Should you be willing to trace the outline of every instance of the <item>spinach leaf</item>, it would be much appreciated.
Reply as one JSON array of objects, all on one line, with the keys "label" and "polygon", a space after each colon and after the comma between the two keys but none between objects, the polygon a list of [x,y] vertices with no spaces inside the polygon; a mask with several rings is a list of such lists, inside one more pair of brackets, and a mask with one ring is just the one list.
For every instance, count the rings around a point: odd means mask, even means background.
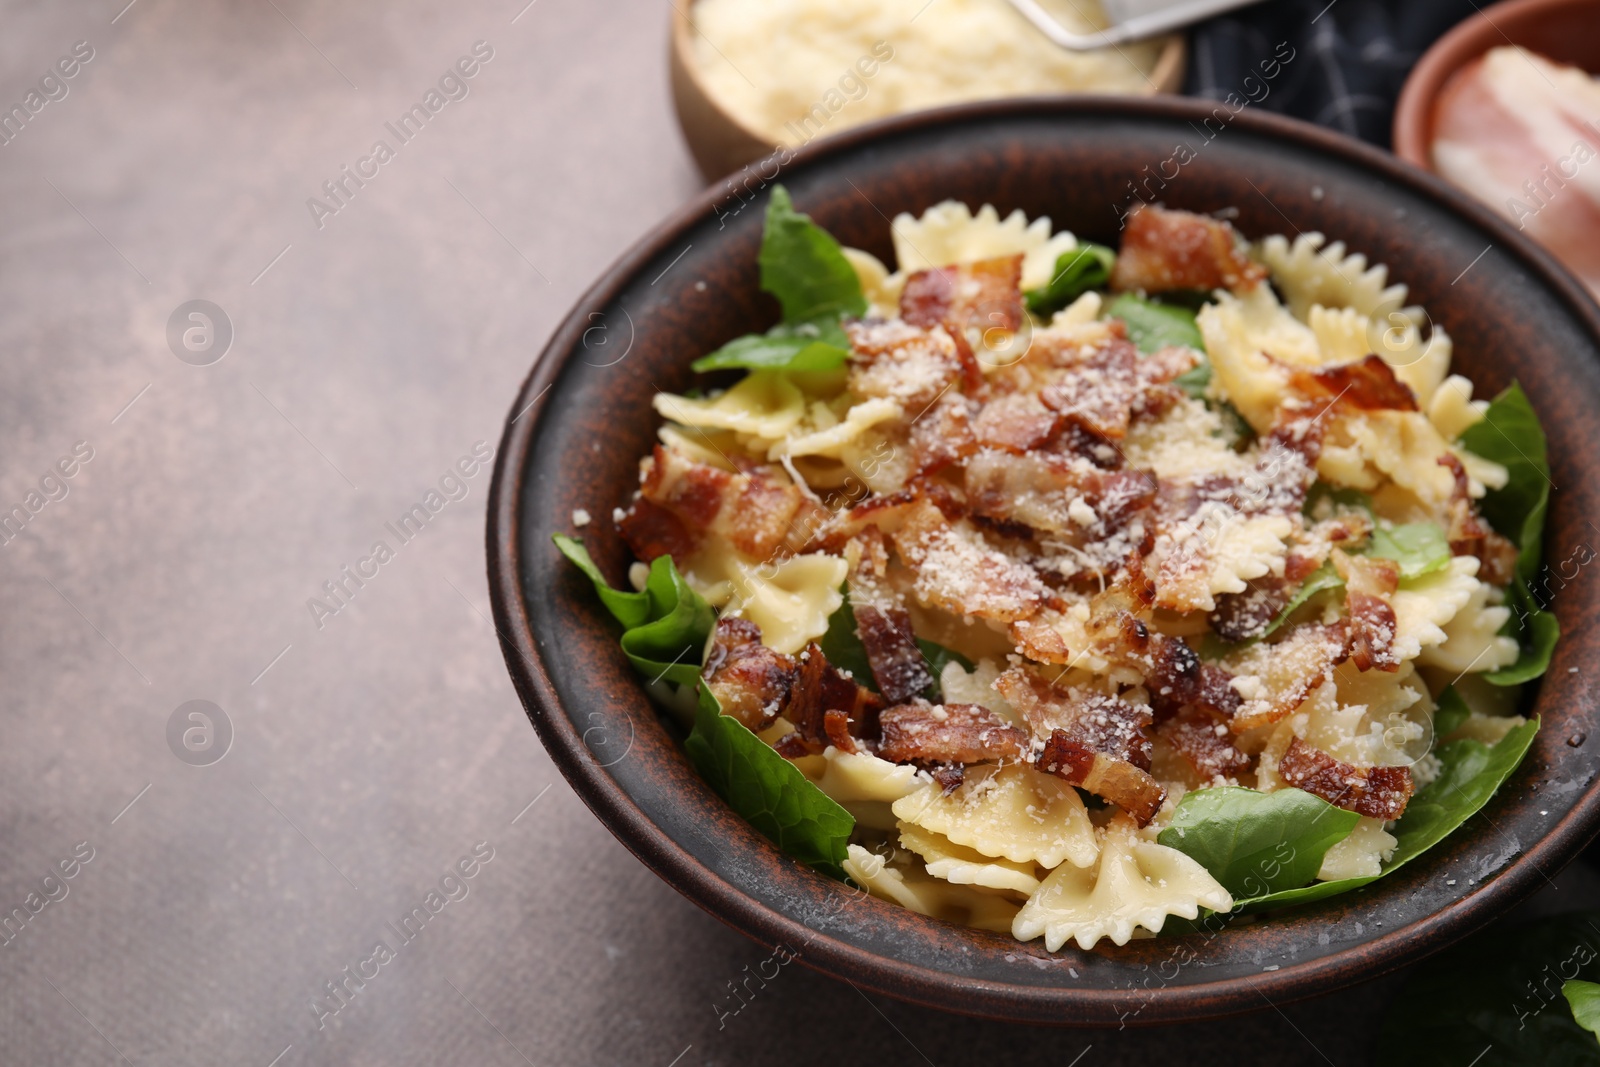
[{"label": "spinach leaf", "polygon": [[762,289],[778,299],[781,309],[781,323],[765,333],[740,337],[692,363],[692,370],[703,371],[738,368],[807,371],[837,369],[848,357],[849,343],[840,324],[841,318],[866,314],[867,305],[858,276],[834,238],[805,215],[794,211],[788,191],[781,185],[775,185],[769,200],[758,261]]},{"label": "spinach leaf", "polygon": [[1433,718],[1433,729],[1435,738],[1444,739],[1461,727],[1470,718],[1470,709],[1466,702],[1452,686],[1447,687],[1439,696]]},{"label": "spinach leaf", "polygon": [[849,345],[848,339],[838,320],[819,319],[795,324],[779,324],[763,334],[752,334],[737,338],[690,365],[697,372],[728,369],[807,371],[835,370],[843,366],[848,357]]},{"label": "spinach leaf", "polygon": [[1363,886],[1404,865],[1443,839],[1483,807],[1524,758],[1541,724],[1537,717],[1511,730],[1500,742],[1491,747],[1466,737],[1440,747],[1434,752],[1444,767],[1438,778],[1412,797],[1403,816],[1392,829],[1399,844],[1379,875],[1315,883],[1298,889],[1283,890],[1235,902],[1235,912],[1261,911],[1319,900]]},{"label": "spinach leaf", "polygon": [[1576,1022],[1585,1029],[1600,1038],[1600,983],[1580,980],[1569,980],[1563,984],[1562,991],[1568,1002]]},{"label": "spinach leaf", "polygon": [[1125,292],[1116,298],[1104,312],[1107,317],[1122,319],[1126,325],[1129,338],[1141,352],[1151,353],[1167,346],[1186,346],[1205,353],[1204,341],[1196,323],[1196,313],[1185,308],[1163,304]]},{"label": "spinach leaf", "polygon": [[[1382,1067],[1414,1067],[1418,1064],[1472,1064],[1476,1067],[1600,1065],[1600,1045],[1588,1025],[1594,1021],[1592,993],[1582,988],[1600,980],[1600,911],[1581,911],[1518,924],[1496,926],[1449,949],[1419,967],[1394,998],[1379,1035],[1377,1063]],[[1577,1001],[1562,996],[1568,986],[1577,986]]]},{"label": "spinach leaf", "polygon": [[1247,788],[1225,786],[1187,792],[1174,813],[1171,823],[1159,834],[1158,843],[1178,850],[1198,861],[1236,898],[1258,898],[1279,890],[1299,888],[1314,879],[1329,848],[1350,834],[1360,819],[1356,813],[1340,809],[1311,794],[1291,787],[1264,794]]},{"label": "spinach leaf", "polygon": [[1269,625],[1255,640],[1264,638],[1277,630],[1301,607],[1317,594],[1328,590],[1342,588],[1344,583],[1331,560],[1326,561],[1307,577],[1297,592]]},{"label": "spinach leaf", "polygon": [[[847,587],[840,589],[844,600],[830,617],[827,631],[818,643],[829,663],[837,668],[849,671],[856,681],[876,693],[881,692],[860,638]],[[959,663],[969,673],[976,666],[964,656],[937,643],[916,637],[916,642],[935,679],[921,695],[932,703],[942,703],[943,696],[939,679],[945,665],[951,662]]]},{"label": "spinach leaf", "polygon": [[[1173,382],[1190,398],[1203,400],[1213,376],[1213,370],[1208,360],[1202,360],[1199,364],[1175,378]],[[1225,401],[1221,401],[1239,422],[1243,422],[1242,416],[1238,415],[1237,409]]]},{"label": "spinach leaf", "polygon": [[1365,555],[1393,560],[1399,564],[1401,581],[1409,581],[1441,570],[1449,566],[1452,554],[1444,531],[1435,523],[1424,521],[1391,526],[1378,525],[1374,529]]},{"label": "spinach leaf", "polygon": [[1050,315],[1069,304],[1084,292],[1107,285],[1115,259],[1115,252],[1108,247],[1086,242],[1060,255],[1056,261],[1052,278],[1045,286],[1030,290],[1025,295],[1028,310],[1041,317]]},{"label": "spinach leaf", "polygon": [[[735,719],[721,714],[719,703],[700,676],[715,621],[715,612],[684,580],[667,554],[654,559],[644,591],[624,592],[610,588],[580,541],[557,533],[553,539],[558,549],[592,581],[603,605],[625,626],[620,645],[637,672],[649,680],[650,695],[673,709],[687,693],[693,695],[693,726],[684,747],[701,775],[732,808],[789,855],[842,880],[846,876],[841,866],[854,821],[850,814],[813,784],[790,762]],[[663,689],[662,682],[670,682],[677,690]]]},{"label": "spinach leaf", "polygon": [[1504,686],[1518,685],[1542,676],[1548,669],[1555,646],[1560,636],[1560,625],[1555,615],[1541,608],[1520,572],[1508,590],[1508,603],[1512,610],[1512,615],[1502,633],[1517,637],[1521,650],[1518,660],[1510,666],[1484,675],[1485,680],[1493,684]]},{"label": "spinach leaf", "polygon": [[1519,549],[1518,571],[1531,584],[1536,578],[1541,558],[1542,536],[1551,487],[1545,435],[1537,415],[1519,384],[1513,383],[1490,404],[1484,418],[1470,427],[1461,435],[1461,444],[1469,451],[1506,467],[1510,475],[1504,488],[1489,491],[1480,502],[1480,510],[1498,532],[1512,540]]},{"label": "spinach leaf", "polygon": [[653,561],[644,591],[629,593],[610,588],[580,541],[558,534],[552,538],[559,550],[591,579],[603,604],[626,627],[619,643],[635,669],[655,686],[664,681],[692,690],[699,682],[700,672],[716,619],[715,611],[682,579],[669,556],[664,555]]},{"label": "spinach leaf", "polygon": [[701,684],[694,728],[684,743],[687,753],[704,780],[738,813],[786,854],[842,881],[846,877],[842,866],[855,820],[846,810],[809,781],[799,769],[734,718],[721,714],[719,703],[706,685]]}]

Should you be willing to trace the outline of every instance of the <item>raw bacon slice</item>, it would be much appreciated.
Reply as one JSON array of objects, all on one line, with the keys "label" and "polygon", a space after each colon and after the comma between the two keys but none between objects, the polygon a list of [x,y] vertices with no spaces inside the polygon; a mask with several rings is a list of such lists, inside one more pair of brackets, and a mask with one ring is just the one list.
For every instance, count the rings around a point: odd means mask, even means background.
[{"label": "raw bacon slice", "polygon": [[1398,819],[1404,812],[1415,785],[1410,768],[1401,766],[1355,766],[1339,760],[1295,737],[1279,763],[1278,773],[1286,783],[1320,797],[1337,807],[1370,817],[1386,820]]},{"label": "raw bacon slice", "polygon": [[1019,729],[1007,723],[991,710],[975,704],[934,704],[919,700],[884,709],[879,716],[882,738],[878,746],[879,757],[897,763],[969,764],[988,760],[1020,758],[1027,744],[1027,736]]},{"label": "raw bacon slice", "polygon": [[1237,234],[1228,223],[1188,212],[1147,205],[1136,206],[1125,218],[1122,242],[1110,280],[1112,289],[1157,292],[1183,289],[1208,291],[1219,288],[1241,291],[1252,290],[1266,275],[1266,269],[1250,260],[1241,249]]}]

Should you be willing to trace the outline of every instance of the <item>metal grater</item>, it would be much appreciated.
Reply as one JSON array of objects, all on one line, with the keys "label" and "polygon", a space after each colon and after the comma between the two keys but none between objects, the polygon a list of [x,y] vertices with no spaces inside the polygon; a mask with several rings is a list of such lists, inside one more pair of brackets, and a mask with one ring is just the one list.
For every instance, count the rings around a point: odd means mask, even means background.
[{"label": "metal grater", "polygon": [[1109,25],[1106,29],[1089,33],[1077,33],[1064,28],[1034,0],[1009,0],[1012,6],[1058,46],[1079,51],[1115,46],[1153,36],[1194,23],[1210,16],[1251,3],[1256,0],[1102,0],[1102,7]]}]

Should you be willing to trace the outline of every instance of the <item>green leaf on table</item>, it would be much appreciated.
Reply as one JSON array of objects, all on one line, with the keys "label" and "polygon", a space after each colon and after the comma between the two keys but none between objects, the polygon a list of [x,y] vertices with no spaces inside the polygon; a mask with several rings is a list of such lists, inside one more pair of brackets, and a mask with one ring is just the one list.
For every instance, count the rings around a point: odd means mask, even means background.
[{"label": "green leaf on table", "polygon": [[[1186,346],[1204,354],[1205,350],[1203,338],[1196,324],[1196,314],[1187,308],[1160,303],[1128,292],[1118,296],[1104,312],[1105,317],[1122,319],[1126,325],[1129,338],[1141,352],[1152,353],[1168,346]],[[1209,370],[1210,364],[1202,364]]]},{"label": "green leaf on table", "polygon": [[846,876],[842,866],[855,819],[807,778],[791,761],[783,757],[737,720],[722,714],[716,698],[703,683],[698,690],[699,699],[694,727],[684,745],[691,761],[713,790],[784,853],[842,881]]},{"label": "green leaf on table", "polygon": [[759,254],[760,288],[777,298],[781,308],[781,322],[764,334],[751,334],[734,340],[691,364],[693,370],[752,369],[803,371],[831,370],[842,366],[849,355],[848,340],[840,324],[843,318],[864,315],[868,306],[857,275],[834,238],[805,215],[795,211],[785,186],[775,185],[769,200]]},{"label": "green leaf on table", "polygon": [[1319,882],[1297,889],[1283,890],[1235,902],[1235,911],[1262,911],[1324,899],[1368,884],[1408,863],[1450,834],[1484,806],[1525,757],[1541,724],[1537,717],[1512,729],[1492,747],[1470,738],[1457,739],[1434,750],[1442,766],[1441,775],[1411,798],[1404,815],[1391,829],[1397,840],[1396,850],[1378,875]]},{"label": "green leaf on table", "polygon": [[1574,1020],[1581,1026],[1600,1039],[1600,983],[1580,980],[1567,980],[1562,987],[1562,992],[1570,1007]]},{"label": "green leaf on table", "polygon": [[[847,586],[841,590],[843,599],[839,608],[830,616],[827,630],[818,643],[829,663],[836,668],[848,671],[858,683],[877,693],[881,692],[860,637]],[[966,671],[974,671],[975,665],[963,655],[931,641],[916,637],[916,642],[935,679],[921,695],[932,703],[940,703],[943,697],[939,679],[945,665],[951,662],[959,663]]]},{"label": "green leaf on table", "polygon": [[[1415,1067],[1422,1064],[1455,1064],[1476,1067],[1571,1067],[1600,1065],[1600,1044],[1595,1037],[1592,993],[1582,988],[1600,981],[1600,911],[1579,911],[1526,922],[1499,924],[1456,945],[1418,967],[1404,986],[1393,994],[1376,1044],[1379,1067]],[[1578,1001],[1561,995],[1577,985]],[[1578,1012],[1583,1002],[1589,1023]]]},{"label": "green leaf on table", "polygon": [[1289,787],[1266,794],[1245,788],[1225,786],[1188,792],[1182,798],[1169,825],[1160,832],[1158,843],[1177,849],[1199,862],[1236,898],[1262,897],[1278,890],[1298,888],[1314,879],[1329,848],[1349,835],[1360,820],[1358,814],[1337,808],[1311,793]]},{"label": "green leaf on table", "polygon": [[1069,304],[1083,293],[1107,285],[1115,260],[1115,252],[1106,246],[1084,242],[1057,257],[1051,280],[1044,286],[1030,290],[1025,295],[1026,304],[1029,311],[1041,317],[1048,316]]},{"label": "green leaf on table", "polygon": [[1397,525],[1379,525],[1374,528],[1365,555],[1393,560],[1399,564],[1399,576],[1402,581],[1409,581],[1447,568],[1453,556],[1444,530],[1434,523],[1423,521]]},{"label": "green leaf on table", "polygon": [[1506,467],[1509,476],[1505,487],[1489,490],[1479,502],[1479,509],[1497,531],[1514,542],[1519,549],[1518,572],[1531,584],[1536,578],[1541,558],[1542,538],[1551,487],[1546,440],[1540,421],[1519,384],[1513,383],[1490,404],[1483,419],[1469,427],[1461,436],[1461,443],[1468,451]]}]

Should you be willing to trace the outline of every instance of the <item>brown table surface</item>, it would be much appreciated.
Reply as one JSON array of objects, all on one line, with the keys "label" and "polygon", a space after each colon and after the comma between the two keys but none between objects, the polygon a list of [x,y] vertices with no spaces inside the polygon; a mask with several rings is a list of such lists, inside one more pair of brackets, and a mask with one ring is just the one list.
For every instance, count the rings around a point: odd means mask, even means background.
[{"label": "brown table surface", "polygon": [[[0,510],[20,503],[79,441],[94,452],[0,551],[0,676],[4,681],[0,782],[0,912],[48,900],[0,950],[0,1064],[627,1064],[973,1062],[1070,1063],[1366,1062],[1391,981],[1237,1020],[1152,1031],[1070,1032],[985,1024],[874,997],[795,966],[738,1014],[719,1021],[730,983],[767,954],[672,891],[618,845],[553,770],[511,689],[489,621],[482,544],[485,471],[403,546],[387,529],[481,441],[494,444],[518,384],[559,315],[612,259],[700,186],[672,118],[664,65],[668,6],[649,0],[602,6],[567,0],[248,5],[96,0],[87,4],[5,4],[0,15],[0,102],[18,101],[79,40],[94,54],[0,154]],[[474,846],[492,855],[419,932],[341,1003],[326,986],[356,967]],[[235,333],[221,361],[190,366],[168,348],[168,317],[191,298],[219,304]],[[219,705],[234,731],[224,759],[199,767],[178,759],[168,722],[191,699]],[[481,39],[493,55],[408,143],[386,130]],[[314,619],[307,602],[384,539],[396,551],[337,613]],[[384,139],[395,152],[336,212],[316,220],[306,203]],[[1545,908],[1594,890],[1594,873],[1572,869]],[[68,881],[42,882],[76,848],[94,855]]]}]

